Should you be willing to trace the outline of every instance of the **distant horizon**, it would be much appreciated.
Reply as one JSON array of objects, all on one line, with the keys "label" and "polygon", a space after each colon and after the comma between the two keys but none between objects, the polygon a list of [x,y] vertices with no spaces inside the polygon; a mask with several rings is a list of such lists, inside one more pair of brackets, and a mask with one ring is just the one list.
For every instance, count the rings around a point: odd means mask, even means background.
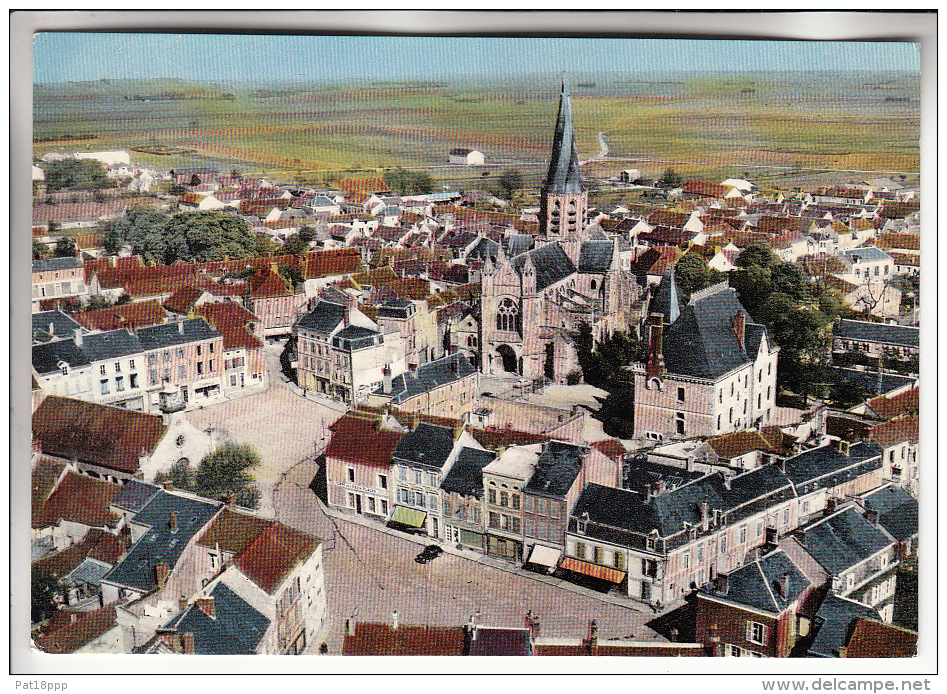
[{"label": "distant horizon", "polygon": [[325,36],[222,34],[152,34],[41,32],[33,37],[33,84],[42,85],[97,82],[103,80],[173,80],[202,83],[323,82],[407,82],[460,79],[487,80],[516,80],[532,75],[565,73],[571,77],[596,74],[655,75],[691,75],[777,73],[862,73],[891,72],[920,74],[919,45],[909,42],[759,40],[473,37],[395,36]]}]

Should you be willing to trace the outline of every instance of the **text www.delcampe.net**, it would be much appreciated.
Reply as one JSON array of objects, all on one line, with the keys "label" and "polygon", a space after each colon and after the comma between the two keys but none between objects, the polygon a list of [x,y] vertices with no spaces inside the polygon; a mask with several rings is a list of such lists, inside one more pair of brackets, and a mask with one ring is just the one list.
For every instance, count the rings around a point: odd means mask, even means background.
[{"label": "text www.delcampe.net", "polygon": [[917,680],[869,679],[822,678],[811,681],[790,679],[782,680],[762,680],[763,691],[827,691],[870,692],[875,693],[885,691],[930,691],[930,679]]}]

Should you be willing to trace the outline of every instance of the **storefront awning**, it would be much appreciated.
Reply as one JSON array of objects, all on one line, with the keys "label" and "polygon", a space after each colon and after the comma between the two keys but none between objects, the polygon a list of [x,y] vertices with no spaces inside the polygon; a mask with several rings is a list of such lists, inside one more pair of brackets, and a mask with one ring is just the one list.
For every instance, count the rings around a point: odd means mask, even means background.
[{"label": "storefront awning", "polygon": [[390,518],[391,522],[395,522],[413,528],[419,528],[424,525],[427,515],[423,512],[401,506],[396,506]]},{"label": "storefront awning", "polygon": [[569,557],[564,557],[559,564],[560,568],[572,571],[596,578],[614,583],[621,583],[625,577],[625,572]]},{"label": "storefront awning", "polygon": [[531,563],[549,567],[555,567],[561,555],[561,550],[539,545],[535,545],[532,550],[528,561]]}]

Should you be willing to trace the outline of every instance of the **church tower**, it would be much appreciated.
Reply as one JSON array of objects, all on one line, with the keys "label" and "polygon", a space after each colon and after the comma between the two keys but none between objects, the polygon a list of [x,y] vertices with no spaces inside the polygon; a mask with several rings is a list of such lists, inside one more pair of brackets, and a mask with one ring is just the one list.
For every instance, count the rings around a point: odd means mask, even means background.
[{"label": "church tower", "polygon": [[560,239],[570,234],[582,234],[587,224],[587,192],[583,192],[575,147],[571,101],[566,83],[563,77],[557,118],[549,169],[541,190],[540,211],[541,230],[548,239]]}]

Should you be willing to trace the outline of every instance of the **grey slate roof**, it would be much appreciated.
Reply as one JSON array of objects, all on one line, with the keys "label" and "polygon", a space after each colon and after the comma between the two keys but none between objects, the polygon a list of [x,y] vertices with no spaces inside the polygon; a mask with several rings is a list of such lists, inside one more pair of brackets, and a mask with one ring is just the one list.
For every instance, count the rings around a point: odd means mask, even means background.
[{"label": "grey slate roof", "polygon": [[903,541],[918,534],[918,501],[911,496],[907,491],[899,487],[889,485],[863,496],[866,508],[878,512],[880,525],[896,540]]},{"label": "grey slate roof", "polygon": [[651,299],[648,313],[661,313],[664,317],[665,326],[673,324],[680,317],[680,302],[676,286],[676,282],[673,267],[668,267],[664,272],[662,279]]},{"label": "grey slate roof", "polygon": [[399,297],[388,299],[388,300],[378,307],[377,314],[380,317],[403,318],[407,318],[409,314],[409,310],[412,305],[411,300]]},{"label": "grey slate roof", "polygon": [[569,257],[558,243],[550,243],[517,256],[511,260],[512,267],[521,274],[527,255],[531,258],[536,270],[536,283],[537,291],[541,291],[547,287],[563,279],[576,272],[576,268]]},{"label": "grey slate roof", "polygon": [[452,429],[422,422],[412,431],[404,433],[400,438],[392,456],[395,459],[432,468],[441,469],[452,451],[454,441]]},{"label": "grey slate roof", "polygon": [[52,373],[59,370],[59,361],[67,363],[72,368],[89,365],[91,362],[84,352],[71,339],[56,341],[32,346],[32,365],[36,372],[42,375]]},{"label": "grey slate roof", "polygon": [[[810,585],[804,575],[782,551],[778,549],[765,556],[743,566],[729,574],[726,581],[726,589],[722,590],[722,585],[711,583],[700,590],[700,594],[713,598],[718,597],[763,611],[777,616],[797,599]],[[788,575],[785,596],[781,591],[781,580]]]},{"label": "grey slate roof", "polygon": [[534,237],[530,234],[511,234],[503,238],[503,244],[504,250],[510,258],[528,251],[534,247],[535,243]]},{"label": "grey slate roof", "polygon": [[32,272],[38,272],[53,271],[78,268],[83,267],[82,261],[75,257],[63,257],[59,258],[51,258],[32,261]]},{"label": "grey slate roof", "polygon": [[177,323],[162,324],[139,329],[136,334],[144,351],[164,348],[217,337],[221,335],[217,330],[209,325],[203,318],[183,320],[183,334],[181,333]]},{"label": "grey slate roof", "polygon": [[856,508],[849,508],[805,528],[804,543],[806,551],[824,568],[834,576],[838,576],[853,566],[863,561],[892,544],[892,540],[887,537],[884,532],[869,521]]},{"label": "grey slate roof", "polygon": [[877,620],[880,616],[874,609],[849,600],[844,599],[830,593],[824,599],[816,614],[816,633],[812,643],[808,649],[808,655],[818,657],[839,657],[839,650],[846,645],[850,628],[853,622],[860,617]]},{"label": "grey slate roof", "polygon": [[189,605],[186,610],[176,615],[158,631],[189,632],[194,635],[194,653],[200,655],[246,655],[255,654],[257,646],[269,627],[271,621],[260,613],[223,583],[217,583],[210,595],[214,600],[214,618],[209,617],[195,602]]},{"label": "grey slate roof", "polygon": [[712,290],[693,295],[690,302],[678,319],[665,331],[664,344],[665,367],[668,373],[685,375],[707,379],[715,379],[755,358],[756,354],[747,352],[753,348],[750,339],[745,339],[746,347],[740,344],[733,327],[733,318],[738,311],[744,313],[746,329],[745,336],[755,330],[766,330],[761,326],[751,329],[752,320],[737,299],[735,290],[722,284]]},{"label": "grey slate roof", "polygon": [[150,499],[151,499],[161,490],[157,486],[134,480],[128,480],[122,486],[119,492],[111,503],[111,505],[123,510],[136,513],[142,509]]},{"label": "grey slate roof", "polygon": [[903,326],[842,319],[834,332],[834,336],[838,338],[882,343],[906,347],[919,348],[919,328],[910,326]]},{"label": "grey slate roof", "polygon": [[484,237],[470,250],[466,257],[486,260],[487,257],[496,258],[500,244],[490,238]]},{"label": "grey slate roof", "polygon": [[[402,374],[392,379],[392,402],[396,404],[401,403],[410,398],[438,387],[466,377],[472,374],[476,371],[462,353],[456,353],[419,366],[415,371]],[[374,392],[375,395],[385,395],[381,387]],[[456,364],[456,372],[452,369],[452,364]]]},{"label": "grey slate roof", "polygon": [[557,441],[550,440],[546,442],[539,457],[533,474],[523,489],[524,493],[559,498],[563,498],[573,484],[581,469],[584,457],[588,450],[584,447]]},{"label": "grey slate roof", "polygon": [[[133,588],[145,592],[157,587],[155,568],[162,561],[172,570],[183,552],[189,540],[204,527],[219,509],[220,504],[205,500],[199,500],[168,493],[162,490],[143,506],[131,522],[151,527],[132,548],[125,558],[103,577],[103,581]],[[171,511],[176,512],[178,527],[174,532],[170,527]]]},{"label": "grey slate roof", "polygon": [[143,347],[137,336],[123,329],[100,333],[96,333],[84,336],[82,348],[91,361],[97,361],[122,357],[142,352]]},{"label": "grey slate roof", "polygon": [[614,243],[610,240],[588,240],[581,243],[578,267],[578,272],[582,273],[605,274],[609,269],[612,259],[614,248]]},{"label": "grey slate roof", "polygon": [[804,487],[817,479],[822,487],[839,480],[850,474],[848,468],[861,465],[871,468],[879,467],[883,464],[880,457],[882,450],[874,442],[859,442],[851,445],[847,457],[830,445],[808,450],[785,460],[786,476],[798,487]]},{"label": "grey slate roof", "polygon": [[581,192],[581,180],[574,140],[573,123],[571,101],[565,79],[563,79],[556,125],[549,168],[543,187],[543,194],[554,193],[576,193]]},{"label": "grey slate roof", "polygon": [[441,483],[441,488],[449,492],[453,492],[463,496],[473,496],[477,498],[483,498],[482,469],[496,458],[496,452],[467,447],[463,447],[453,465]]},{"label": "grey slate roof", "polygon": [[666,489],[670,490],[685,483],[704,477],[705,473],[693,471],[689,471],[679,467],[653,462],[638,457],[634,457],[624,463],[624,478],[623,487],[641,494],[646,494],[648,486],[662,479]]},{"label": "grey slate roof", "polygon": [[879,248],[873,247],[858,247],[860,248],[851,249],[843,251],[843,255],[851,262],[866,261],[872,261],[891,260],[891,256]]},{"label": "grey slate roof", "polygon": [[341,339],[347,341],[342,346],[347,349],[358,349],[375,344],[374,337],[379,335],[378,331],[360,326],[350,325],[340,331],[334,336],[333,340]]},{"label": "grey slate roof", "polygon": [[73,585],[80,583],[92,585],[99,585],[102,578],[112,567],[107,563],[86,557],[80,564],[67,574],[63,579],[65,583]]},{"label": "grey slate roof", "polygon": [[[37,333],[44,333],[51,338],[57,338],[72,337],[74,334],[74,330],[81,328],[80,324],[60,310],[56,309],[32,314],[32,331],[35,337]],[[51,324],[53,329],[50,331]]]},{"label": "grey slate roof", "polygon": [[[828,367],[828,377],[831,382],[840,384],[849,381],[860,385],[868,392],[875,392],[878,381],[878,371],[862,371],[839,367]],[[917,382],[917,377],[904,376],[891,372],[884,371],[882,375],[881,393],[886,393],[899,387]]]},{"label": "grey slate roof", "polygon": [[299,320],[297,325],[302,328],[326,335],[331,333],[343,320],[345,311],[345,307],[341,305],[325,301],[319,301],[314,308]]}]

